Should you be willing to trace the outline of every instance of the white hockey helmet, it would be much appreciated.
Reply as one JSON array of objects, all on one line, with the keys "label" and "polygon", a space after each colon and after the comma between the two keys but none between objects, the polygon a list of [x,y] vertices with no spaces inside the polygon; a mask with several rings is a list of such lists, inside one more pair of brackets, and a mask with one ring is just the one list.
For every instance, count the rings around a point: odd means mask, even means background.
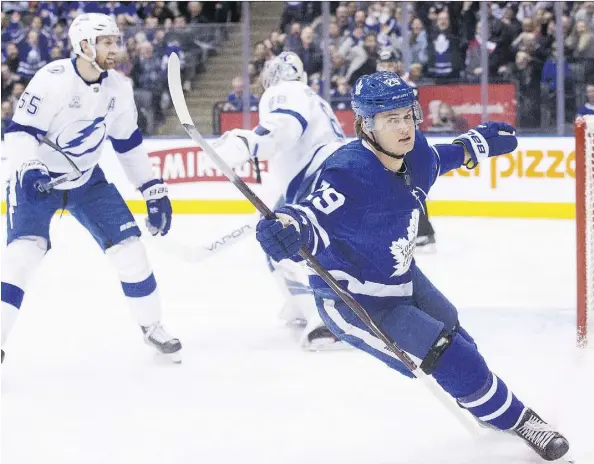
[{"label": "white hockey helmet", "polygon": [[[78,16],[74,19],[69,29],[68,34],[75,54],[88,61],[100,72],[104,71],[96,62],[96,48],[97,38],[101,36],[118,36],[121,40],[121,33],[116,23],[110,16],[99,13],[86,13]],[[87,41],[92,51],[92,57],[85,55],[80,44],[83,40]]]},{"label": "white hockey helmet", "polygon": [[307,84],[307,75],[304,71],[303,64],[298,55],[293,52],[283,52],[267,63],[262,74],[262,84],[265,90],[266,89],[283,81],[299,81]]}]

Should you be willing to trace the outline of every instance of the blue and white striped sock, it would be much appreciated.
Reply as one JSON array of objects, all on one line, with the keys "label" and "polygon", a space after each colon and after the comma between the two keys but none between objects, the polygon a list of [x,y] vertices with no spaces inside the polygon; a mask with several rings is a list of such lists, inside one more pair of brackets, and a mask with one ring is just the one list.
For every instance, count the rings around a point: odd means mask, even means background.
[{"label": "blue and white striped sock", "polygon": [[470,412],[481,421],[489,424],[503,430],[512,428],[516,424],[524,409],[524,405],[520,402],[503,381],[494,374],[491,373],[486,384],[475,393],[462,398],[458,398],[459,404]]}]

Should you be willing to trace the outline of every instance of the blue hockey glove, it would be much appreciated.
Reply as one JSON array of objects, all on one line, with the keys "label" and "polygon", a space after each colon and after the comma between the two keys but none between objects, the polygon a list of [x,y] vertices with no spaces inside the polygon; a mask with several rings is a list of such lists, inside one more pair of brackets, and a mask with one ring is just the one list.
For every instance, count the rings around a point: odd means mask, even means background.
[{"label": "blue hockey glove", "polygon": [[287,215],[284,208],[275,212],[279,217],[279,219],[273,220],[263,219],[257,224],[256,233],[256,237],[265,253],[270,256],[273,260],[278,261],[289,258],[297,254],[302,243],[302,236],[294,224],[295,219],[292,214]]},{"label": "blue hockey glove", "polygon": [[48,198],[50,193],[40,189],[41,186],[51,181],[48,169],[40,160],[31,160],[22,165],[19,173],[20,185],[27,201],[31,202]]},{"label": "blue hockey glove", "polygon": [[163,236],[167,234],[170,228],[172,219],[172,208],[171,203],[168,197],[168,188],[162,179],[155,179],[144,184],[139,188],[147,204],[148,216],[146,220],[146,225],[150,233],[154,236],[159,234]]},{"label": "blue hockey glove", "polygon": [[509,153],[515,150],[518,144],[515,134],[515,128],[509,124],[498,122],[488,122],[477,126],[468,132],[457,137],[452,143],[462,144],[470,155],[471,159],[466,163],[466,167],[472,169],[477,166],[479,162],[489,157],[497,156]]}]

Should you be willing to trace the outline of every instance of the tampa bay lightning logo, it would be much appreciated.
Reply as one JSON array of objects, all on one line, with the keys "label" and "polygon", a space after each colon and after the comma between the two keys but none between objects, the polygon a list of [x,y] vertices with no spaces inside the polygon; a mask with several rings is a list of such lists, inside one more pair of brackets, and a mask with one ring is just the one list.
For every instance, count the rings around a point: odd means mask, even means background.
[{"label": "tampa bay lightning logo", "polygon": [[94,152],[100,147],[104,140],[106,135],[106,131],[105,116],[101,116],[92,121],[86,120],[76,121],[65,128],[57,137],[56,142],[59,147],[73,157],[80,157],[86,154]]}]

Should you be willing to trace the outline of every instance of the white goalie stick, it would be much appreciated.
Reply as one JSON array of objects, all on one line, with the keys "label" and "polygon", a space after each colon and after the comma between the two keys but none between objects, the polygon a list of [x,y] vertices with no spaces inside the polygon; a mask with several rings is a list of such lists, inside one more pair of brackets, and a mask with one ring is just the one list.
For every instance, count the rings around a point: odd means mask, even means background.
[{"label": "white goalie stick", "polygon": [[[474,421],[469,417],[437,383],[434,379],[425,373],[411,358],[408,353],[401,349],[371,318],[367,312],[339,283],[318,261],[307,249],[302,246],[298,253],[308,264],[358,317],[369,329],[422,383],[462,425],[472,435],[478,435],[478,428]],[[234,185],[256,208],[266,219],[276,219],[275,215],[267,206],[240,178],[223,160],[211,146],[204,139],[194,124],[188,110],[183,92],[180,70],[180,63],[179,58],[175,53],[171,53],[168,63],[168,80],[169,88],[174,107],[181,124],[190,137],[204,152]]]}]

